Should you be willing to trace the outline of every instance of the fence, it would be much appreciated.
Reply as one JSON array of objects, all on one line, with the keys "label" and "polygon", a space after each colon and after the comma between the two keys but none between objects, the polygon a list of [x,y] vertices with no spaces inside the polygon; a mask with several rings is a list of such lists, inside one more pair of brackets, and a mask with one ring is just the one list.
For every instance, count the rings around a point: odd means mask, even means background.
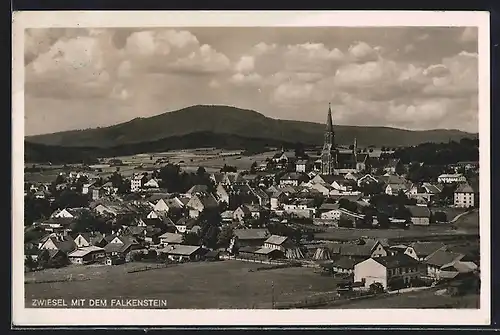
[{"label": "fence", "polygon": [[374,298],[379,299],[390,295],[390,293],[384,293],[376,294],[369,292],[357,291],[353,291],[350,296],[342,296],[338,294],[335,294],[327,296],[315,297],[309,297],[303,300],[295,302],[288,302],[276,303],[274,307],[277,309],[309,308],[334,305],[340,305],[345,304],[351,301]]},{"label": "fence", "polygon": [[231,260],[236,260],[248,262],[264,264],[273,264],[275,265],[286,264],[289,262],[286,260],[267,260],[259,258],[248,258],[240,256],[239,256],[220,255],[222,259]]},{"label": "fence", "polygon": [[146,271],[158,269],[166,268],[174,264],[159,264],[156,266],[147,266],[130,270],[127,271],[127,273],[133,273]]}]

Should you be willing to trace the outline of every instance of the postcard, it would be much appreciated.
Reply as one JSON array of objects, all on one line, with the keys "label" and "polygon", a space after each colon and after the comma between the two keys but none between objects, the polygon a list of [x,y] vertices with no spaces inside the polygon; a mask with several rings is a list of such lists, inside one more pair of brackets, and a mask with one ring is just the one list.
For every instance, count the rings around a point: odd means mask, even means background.
[{"label": "postcard", "polygon": [[167,11],[75,12],[15,12],[13,18],[13,218],[13,324],[19,326],[185,326],[482,325],[490,323],[490,197],[489,14],[485,12],[383,12],[313,11],[307,12]]}]

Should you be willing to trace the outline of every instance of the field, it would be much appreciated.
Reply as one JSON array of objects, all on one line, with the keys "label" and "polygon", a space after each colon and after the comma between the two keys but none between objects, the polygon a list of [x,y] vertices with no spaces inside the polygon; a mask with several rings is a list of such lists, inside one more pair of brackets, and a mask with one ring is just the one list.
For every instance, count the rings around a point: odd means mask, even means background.
[{"label": "field", "polygon": [[463,215],[458,218],[453,224],[458,230],[472,232],[479,232],[479,210],[475,210],[471,212]]},{"label": "field", "polygon": [[111,266],[72,266],[63,269],[42,271],[35,274],[27,274],[27,280],[34,277],[38,280],[65,279],[70,273],[75,277],[87,277],[91,280],[67,282],[25,284],[25,299],[28,307],[32,298],[65,298],[108,299],[117,298],[166,299],[170,308],[270,308],[272,299],[272,283],[274,283],[274,297],[276,302],[293,302],[324,292],[333,292],[336,287],[336,279],[316,274],[312,268],[291,268],[249,272],[249,270],[262,266],[262,264],[227,260],[218,262],[208,262],[188,263],[166,268],[134,273],[126,273],[132,267],[141,267],[145,264],[130,264]]},{"label": "field", "polygon": [[315,234],[315,239],[321,240],[342,241],[355,240],[361,238],[373,238],[402,239],[410,238],[421,239],[428,239],[464,236],[468,235],[468,233],[455,229],[448,225],[439,226],[422,227],[412,227],[408,230],[398,229],[360,229],[338,228],[335,227],[327,228],[325,232]]},{"label": "field", "polygon": [[382,298],[359,300],[349,302],[341,305],[331,306],[326,306],[323,308],[346,309],[360,309],[413,308],[471,308],[475,309],[479,308],[479,295],[471,294],[459,297],[455,297],[448,295],[435,295],[436,290],[432,289],[430,290],[417,291],[399,294],[395,294]]},{"label": "field", "polygon": [[[159,153],[147,153],[128,156],[113,157],[122,161],[124,165],[119,167],[110,165],[105,163],[91,166],[91,168],[100,169],[99,176],[105,178],[118,170],[123,176],[128,177],[138,172],[150,172],[155,170],[167,163],[179,164],[184,171],[195,172],[200,165],[205,168],[208,173],[218,172],[225,165],[234,166],[239,170],[249,170],[252,164],[256,161],[258,165],[275,154],[275,150],[250,156],[243,156],[240,151],[224,151],[220,149],[207,148],[209,149],[202,149],[180,150]],[[36,166],[45,169],[41,172],[25,172],[25,180],[31,182],[50,182],[54,180],[59,173],[63,171],[63,166],[44,166],[36,163]],[[68,164],[68,171],[75,170],[79,170],[78,165],[72,165]],[[25,167],[32,167],[32,163],[26,163]],[[156,162],[163,159],[163,162]]]}]

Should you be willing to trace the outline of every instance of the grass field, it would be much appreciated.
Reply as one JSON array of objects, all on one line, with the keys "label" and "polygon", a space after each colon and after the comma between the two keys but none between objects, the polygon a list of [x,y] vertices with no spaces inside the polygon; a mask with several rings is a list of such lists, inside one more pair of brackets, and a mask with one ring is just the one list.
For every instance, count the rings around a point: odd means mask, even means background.
[{"label": "grass field", "polygon": [[471,294],[459,297],[455,297],[448,295],[436,295],[434,289],[429,290],[418,291],[399,294],[395,294],[381,298],[361,300],[352,301],[345,304],[333,306],[326,306],[322,308],[347,309],[375,309],[398,308],[460,308],[475,309],[479,308],[479,295]]},{"label": "grass field", "polygon": [[399,229],[360,229],[338,228],[335,227],[327,228],[326,232],[316,233],[314,238],[321,240],[353,240],[361,238],[386,238],[390,239],[407,238],[425,238],[431,236],[435,237],[440,236],[457,236],[466,234],[466,232],[452,229],[452,227],[448,225],[434,225],[436,226],[420,227],[413,227],[407,230]]},{"label": "grass field", "polygon": [[108,299],[117,298],[166,299],[170,308],[270,308],[272,299],[272,282],[274,282],[274,296],[276,302],[293,302],[324,292],[334,292],[337,283],[335,279],[317,274],[310,268],[291,268],[249,272],[249,270],[262,266],[261,264],[236,261],[223,261],[219,262],[208,262],[188,263],[167,268],[133,273],[126,273],[132,267],[143,267],[144,264],[129,264],[113,266],[72,266],[64,269],[52,270],[45,270],[35,274],[28,274],[27,277],[49,280],[48,279],[64,278],[72,272],[74,277],[85,276],[92,279],[83,281],[25,284],[25,296],[27,308],[33,298],[65,298]]},{"label": "grass field", "polygon": [[463,215],[458,218],[453,224],[458,230],[462,231],[475,232],[479,232],[479,210],[475,210],[471,212]]}]

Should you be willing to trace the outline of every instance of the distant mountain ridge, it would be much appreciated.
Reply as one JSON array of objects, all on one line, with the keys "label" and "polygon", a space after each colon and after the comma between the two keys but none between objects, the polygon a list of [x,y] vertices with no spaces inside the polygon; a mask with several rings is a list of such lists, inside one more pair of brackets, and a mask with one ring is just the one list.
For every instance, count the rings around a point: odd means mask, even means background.
[{"label": "distant mountain ridge", "polygon": [[[212,105],[197,105],[147,118],[137,118],[130,121],[107,127],[60,132],[26,137],[25,142],[64,147],[83,147],[105,149],[109,149],[117,147],[136,147],[146,143],[167,143],[170,138],[180,141],[184,137],[197,138],[196,134],[203,134],[203,141],[209,140],[211,136],[217,138],[216,143],[224,137],[237,137],[244,146],[242,139],[249,139],[253,141],[279,143],[294,143],[299,142],[309,145],[322,145],[325,128],[324,124],[309,122],[273,119],[265,116],[255,111],[228,106]],[[416,145],[426,142],[446,142],[463,138],[477,138],[477,134],[473,134],[457,130],[437,130],[415,131],[386,127],[375,127],[334,125],[335,139],[338,144],[352,144],[355,137],[359,146],[373,145],[378,146],[401,146]]]}]

